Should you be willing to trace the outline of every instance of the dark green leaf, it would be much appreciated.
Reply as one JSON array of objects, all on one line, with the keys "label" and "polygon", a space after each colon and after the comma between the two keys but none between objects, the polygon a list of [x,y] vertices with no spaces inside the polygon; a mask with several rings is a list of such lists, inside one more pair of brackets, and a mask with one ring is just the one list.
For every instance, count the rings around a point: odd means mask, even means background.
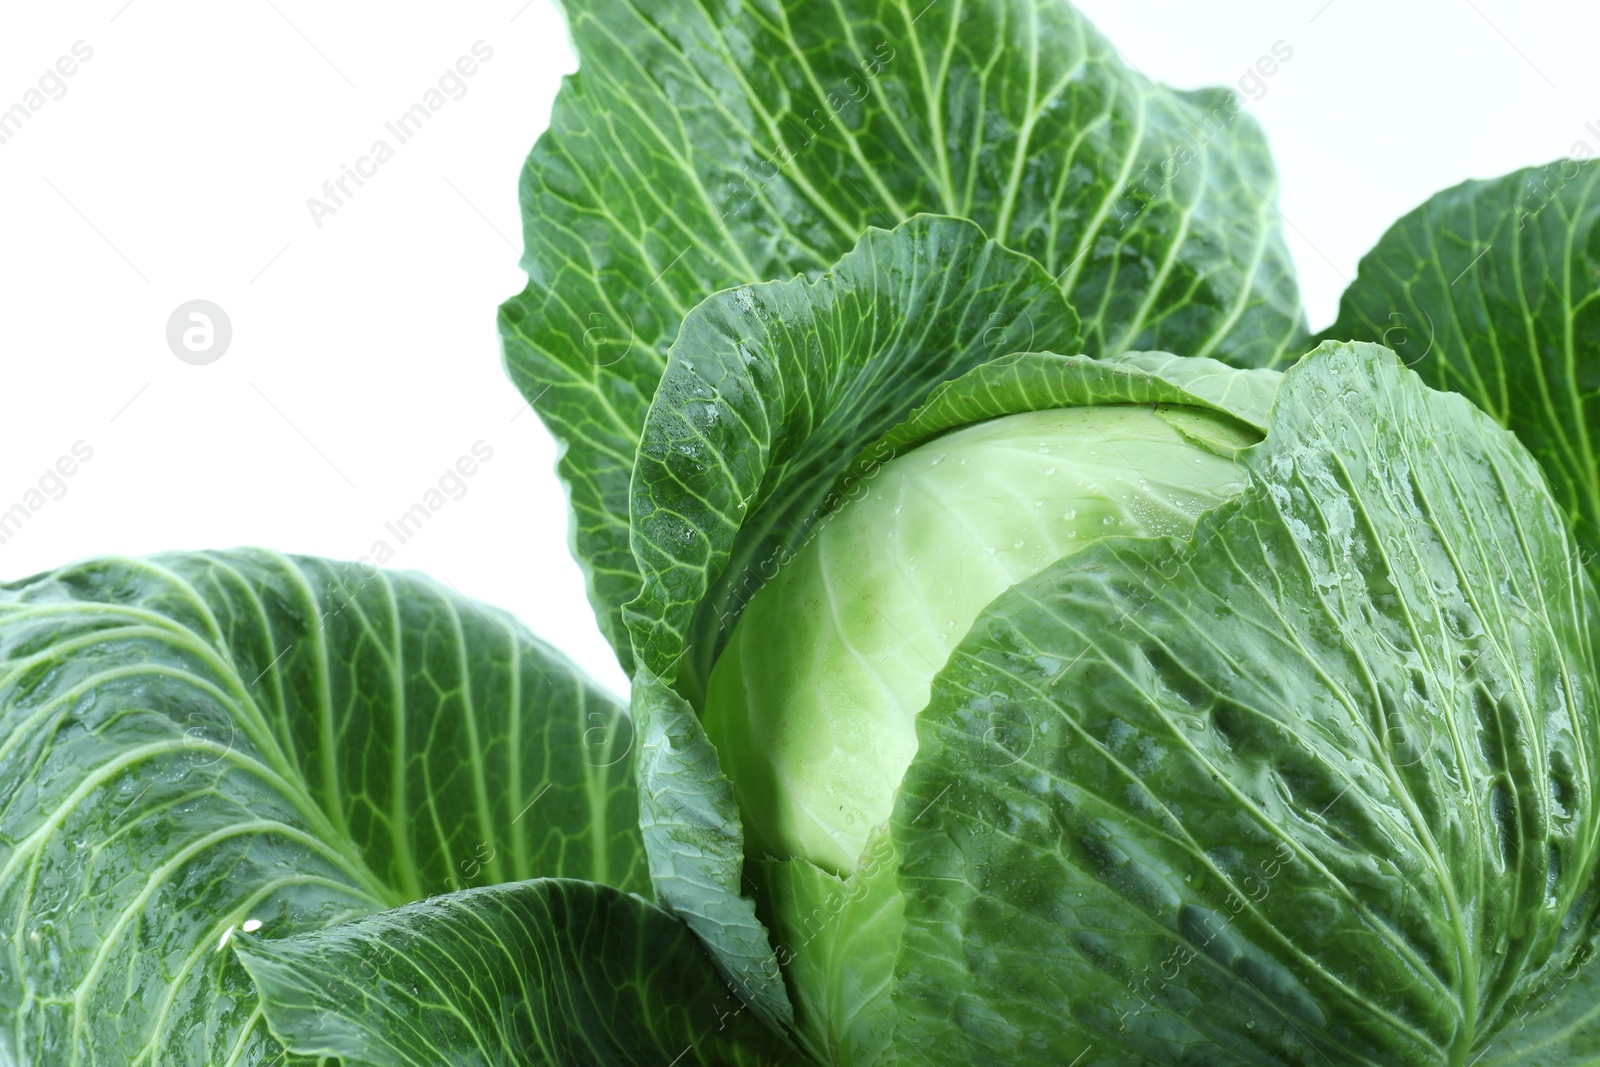
[{"label": "dark green leaf", "polygon": [[741,287],[710,297],[686,319],[643,431],[633,484],[633,547],[645,578],[644,591],[626,610],[640,661],[696,701],[726,631],[775,559],[800,542],[836,496],[835,483],[856,457],[906,417],[937,385],[995,357],[1025,348],[1072,352],[1078,341],[1076,317],[1037,262],[1004,249],[963,220],[921,216],[890,232],[872,231],[824,277]]},{"label": "dark green leaf", "polygon": [[260,988],[273,1032],[297,1052],[341,1057],[345,1067],[688,1067],[736,1067],[788,1063],[776,1037],[742,1009],[687,928],[674,917],[633,895],[593,883],[547,879],[468,890],[284,940],[245,938],[237,952]]},{"label": "dark green leaf", "polygon": [[266,1033],[253,985],[226,946],[246,924],[266,938],[310,930],[450,889],[546,874],[609,880],[626,889],[646,886],[628,751],[633,739],[626,714],[566,661],[497,610],[476,605],[420,577],[250,551],[92,561],[0,588],[0,910],[7,940],[0,961],[0,1063],[176,1065],[277,1062],[282,1052]]},{"label": "dark green leaf", "polygon": [[1461,1065],[1570,959],[1596,906],[1589,890],[1600,843],[1591,622],[1596,605],[1559,510],[1525,449],[1459,396],[1432,393],[1377,346],[1326,345],[1284,376],[1264,443],[1239,454],[1247,489],[1201,519],[1193,540],[1108,538],[1004,593],[983,615],[937,679],[895,817],[908,924],[893,996],[910,1063],[1096,1064]]},{"label": "dark green leaf", "polygon": [[1600,165],[1566,160],[1488,181],[1471,181],[1439,194],[1398,222],[1361,263],[1359,277],[1343,297],[1338,321],[1327,331],[1328,338],[1384,341],[1431,385],[1463,393],[1517,435],[1541,464],[1589,557],[1600,549],[1600,352]]},{"label": "dark green leaf", "polygon": [[1094,356],[1148,347],[1245,364],[1266,364],[1297,345],[1304,332],[1296,285],[1274,207],[1276,181],[1261,132],[1230,92],[1174,93],[1134,72],[1074,8],[1061,0],[844,0],[831,4],[770,0],[718,5],[699,0],[643,5],[614,0],[569,0],[564,4],[581,67],[564,87],[524,173],[521,191],[530,285],[502,307],[501,328],[510,374],[566,449],[559,470],[571,489],[575,543],[601,623],[626,664],[630,658],[620,610],[641,584],[628,543],[628,488],[639,434],[680,324],[690,309],[715,290],[826,271],[873,226],[892,227],[923,211],[972,219],[1003,245],[1035,257],[1083,315],[1086,348]]},{"label": "dark green leaf", "polygon": [[1473,1060],[1472,1067],[1522,1067],[1531,1063],[1543,1067],[1600,1067],[1600,969],[1595,966],[1592,938],[1543,988],[1525,1002]]}]

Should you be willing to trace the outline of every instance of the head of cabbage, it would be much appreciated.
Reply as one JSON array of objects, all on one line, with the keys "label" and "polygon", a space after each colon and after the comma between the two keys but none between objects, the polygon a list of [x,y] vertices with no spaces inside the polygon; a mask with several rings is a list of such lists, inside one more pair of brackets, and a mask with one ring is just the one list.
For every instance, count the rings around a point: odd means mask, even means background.
[{"label": "head of cabbage", "polygon": [[916,751],[915,715],[927,704],[932,680],[984,607],[1006,590],[1105,537],[1189,536],[1197,516],[1243,488],[1233,456],[1261,435],[1223,413],[1178,405],[1110,404],[1017,413],[957,429],[876,467],[860,498],[825,519],[791,564],[753,598],[711,677],[703,722],[732,776],[752,849],[776,857],[804,859],[839,876],[856,869],[871,830],[887,823],[900,780]]},{"label": "head of cabbage", "polygon": [[745,837],[747,883],[771,935],[805,1048],[835,1064],[919,1062],[904,1050],[1010,1048],[1019,1063],[1064,1063],[1094,1047],[1098,1062],[1279,1062],[1464,1063],[1484,1053],[1577,948],[1576,932],[1592,912],[1594,730],[1584,725],[1587,591],[1537,471],[1505,434],[1455,398],[1426,391],[1379,350],[1345,348],[1272,378],[1273,410],[1083,391],[1070,406],[1032,407],[947,426],[866,471],[855,494],[820,522],[749,602],[710,676],[701,719],[736,796]]}]

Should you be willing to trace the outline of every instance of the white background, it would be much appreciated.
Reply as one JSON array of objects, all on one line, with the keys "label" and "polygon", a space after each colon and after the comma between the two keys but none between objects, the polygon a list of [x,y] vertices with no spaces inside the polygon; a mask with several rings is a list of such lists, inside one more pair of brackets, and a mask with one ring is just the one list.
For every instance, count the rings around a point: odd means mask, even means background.
[{"label": "white background", "polygon": [[[254,544],[345,559],[365,555],[384,530],[480,440],[495,456],[393,561],[510,609],[620,693],[626,684],[595,626],[567,546],[565,497],[553,473],[556,447],[501,374],[494,308],[522,287],[516,177],[573,60],[551,0],[321,5],[299,0],[96,0],[92,3],[8,5],[0,38],[0,110],[12,105],[80,39],[94,55],[0,152],[0,315],[0,511],[11,506],[80,439],[95,455],[0,553],[0,580],[19,578],[83,556]],[[1567,155],[1580,140],[1600,149],[1600,76],[1600,6],[1520,0],[1086,0],[1081,4],[1139,70],[1180,87],[1235,83],[1280,40],[1294,53],[1247,105],[1269,130],[1282,178],[1281,204],[1313,327],[1326,325],[1360,258],[1394,219],[1442,187]],[[318,229],[305,205],[481,39],[494,54],[425,128]],[[191,298],[214,300],[230,314],[235,338],[222,360],[200,368],[177,361],[164,341],[168,315]]]}]

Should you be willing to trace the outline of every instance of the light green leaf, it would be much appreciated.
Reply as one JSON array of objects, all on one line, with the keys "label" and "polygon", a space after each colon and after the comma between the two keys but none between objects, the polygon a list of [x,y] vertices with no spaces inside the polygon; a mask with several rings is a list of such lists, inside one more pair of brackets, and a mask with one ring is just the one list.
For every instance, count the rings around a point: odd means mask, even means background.
[{"label": "light green leaf", "polygon": [[557,654],[499,611],[475,604],[423,578],[253,551],[91,561],[0,588],[0,905],[5,941],[0,951],[0,1064],[182,1065],[281,1062],[251,982],[226,946],[245,925],[267,939],[310,930],[448,890],[545,874],[603,880],[631,890],[646,886],[629,755],[633,735],[624,711]]},{"label": "light green leaf", "polygon": [[882,447],[898,455],[951,429],[1021,412],[1115,403],[1179,404],[1217,410],[1258,431],[1263,430],[1281,375],[1271,370],[1238,370],[1208,359],[1187,359],[1162,352],[1130,353],[1107,359],[1039,352],[1023,352],[1001,357],[937,386],[923,406],[882,438]]},{"label": "light green leaf", "polygon": [[890,999],[895,959],[904,930],[903,901],[897,877],[898,860],[885,826],[873,833],[861,864],[844,880],[801,859],[762,859],[756,866],[764,906],[770,911],[775,946],[794,996],[797,1037],[819,1062],[833,1064],[892,1064],[898,1022]]},{"label": "light green leaf", "polygon": [[1260,129],[1225,90],[1178,93],[1144,79],[1065,0],[880,0],[629,3],[622,0],[568,0],[563,4],[581,67],[558,96],[548,129],[530,155],[521,186],[529,286],[500,311],[507,368],[566,450],[559,471],[570,487],[576,551],[589,576],[591,601],[626,666],[630,656],[620,611],[641,584],[628,544],[628,486],[640,430],[683,318],[715,290],[826,271],[872,227],[892,227],[923,211],[972,219],[1003,245],[1037,258],[1083,316],[1086,349],[1093,356],[1152,347],[1241,364],[1266,364],[1297,345],[1304,332],[1294,276],[1271,200],[1277,185]]},{"label": "light green leaf", "polygon": [[339,1056],[346,1067],[532,1067],[592,1064],[608,1067],[736,1067],[788,1063],[774,1035],[742,1010],[686,926],[664,911],[634,896],[596,883],[545,879],[463,891],[283,940],[244,937],[237,952],[262,991],[272,1031],[299,1053]]},{"label": "light green leaf", "polygon": [[895,816],[907,928],[893,991],[907,1063],[1129,1064],[1464,1066],[1574,957],[1597,907],[1589,892],[1600,842],[1591,621],[1596,605],[1562,516],[1526,450],[1459,396],[1430,392],[1382,348],[1327,344],[1285,375],[1263,443],[1240,454],[1245,491],[1202,517],[1193,539],[1106,539],[1007,591],[988,608],[937,678]]},{"label": "light green leaf", "polygon": [[1433,387],[1461,392],[1517,435],[1540,462],[1589,557],[1600,551],[1600,340],[1600,164],[1564,160],[1490,181],[1471,181],[1436,195],[1397,223],[1362,261],[1357,279],[1343,297],[1337,322],[1325,333],[1330,339],[1383,340]]}]

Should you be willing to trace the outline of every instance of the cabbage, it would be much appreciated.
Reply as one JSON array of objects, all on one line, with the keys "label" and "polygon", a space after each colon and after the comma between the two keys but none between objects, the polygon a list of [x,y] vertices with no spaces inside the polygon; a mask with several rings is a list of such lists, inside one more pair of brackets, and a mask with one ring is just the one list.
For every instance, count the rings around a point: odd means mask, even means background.
[{"label": "cabbage", "polygon": [[1023,412],[957,430],[884,463],[856,500],[822,522],[788,565],[752,599],[711,677],[703,721],[738,794],[750,849],[759,854],[803,858],[838,875],[855,869],[871,831],[887,822],[901,779],[916,750],[915,715],[927,704],[932,680],[984,607],[1006,590],[1105,536],[1187,536],[1197,516],[1243,488],[1232,456],[1260,436],[1220,413],[1178,406],[1108,406]]},{"label": "cabbage", "polygon": [[[1442,192],[1395,225],[1365,261],[1326,337],[1306,330],[1263,134],[1228,91],[1175,91],[1144,78],[1064,0],[669,3],[563,0],[579,59],[521,176],[528,284],[499,314],[506,370],[559,443],[575,556],[600,625],[633,683],[625,706],[505,614],[414,575],[252,549],[89,560],[0,586],[0,1064],[481,1064],[1222,1067],[1600,1067],[1600,734],[1594,630],[1600,569],[1599,164],[1571,160]],[[32,489],[0,517],[0,544],[43,503]]]}]

